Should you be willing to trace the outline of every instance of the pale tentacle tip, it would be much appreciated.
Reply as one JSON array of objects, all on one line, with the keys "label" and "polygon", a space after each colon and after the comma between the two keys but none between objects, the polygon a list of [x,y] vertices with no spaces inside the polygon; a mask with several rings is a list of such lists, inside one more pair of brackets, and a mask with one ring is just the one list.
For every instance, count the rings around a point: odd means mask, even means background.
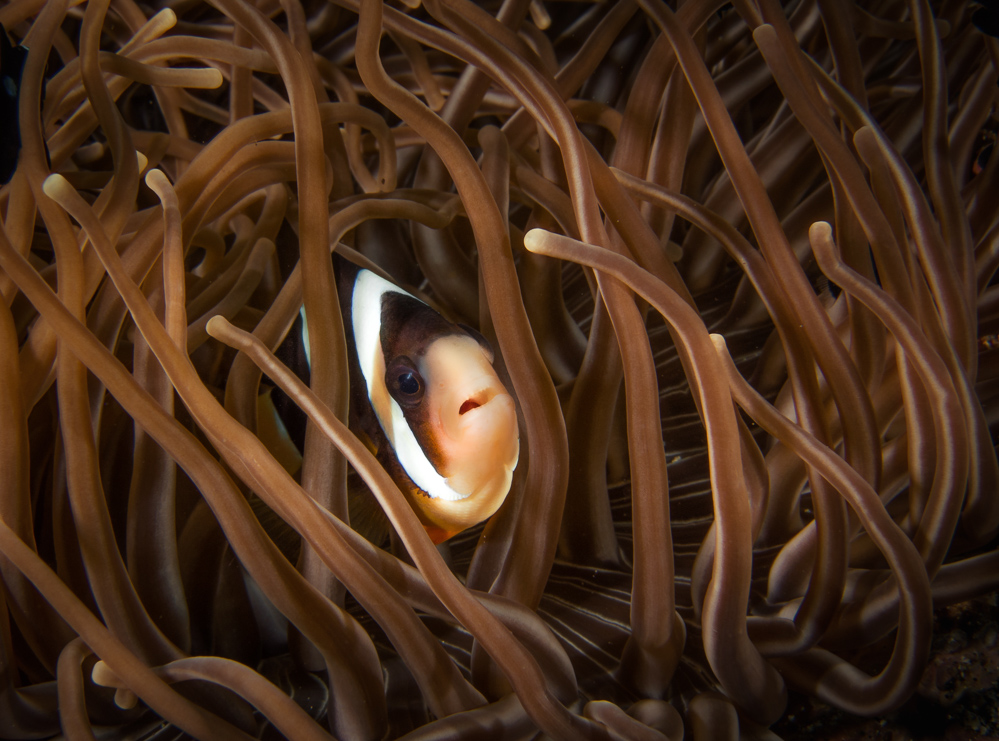
[{"label": "pale tentacle tip", "polygon": [[98,660],[94,665],[91,674],[91,678],[94,683],[100,686],[109,687],[115,687],[119,685],[119,680],[117,676],[106,664],[103,660]]},{"label": "pale tentacle tip", "polygon": [[864,141],[862,140],[870,139],[876,142],[876,136],[871,126],[867,125],[864,125],[857,128],[854,134],[854,142]]},{"label": "pale tentacle tip", "polygon": [[169,187],[170,185],[169,180],[163,171],[157,168],[151,168],[146,174],[144,179],[147,186],[155,191],[163,187]]},{"label": "pale tentacle tip", "polygon": [[148,159],[141,151],[136,151],[138,170],[140,174],[147,168],[148,164]]},{"label": "pale tentacle tip", "polygon": [[836,250],[833,240],[832,234],[833,234],[831,225],[827,222],[823,221],[816,221],[810,226],[808,234],[813,253],[821,268],[835,258]]},{"label": "pale tentacle tip", "polygon": [[764,38],[767,40],[776,40],[777,36],[776,30],[774,28],[772,24],[762,23],[753,30],[752,34],[755,40],[759,40]]},{"label": "pale tentacle tip", "polygon": [[809,234],[810,238],[828,238],[832,232],[832,226],[826,221],[819,220],[812,223],[809,229]]},{"label": "pale tentacle tip", "polygon": [[548,231],[541,228],[533,228],[524,235],[524,247],[531,252],[538,253],[542,251],[541,246],[549,233]]},{"label": "pale tentacle tip", "polygon": [[206,330],[209,335],[218,340],[222,341],[222,337],[227,336],[232,326],[224,316],[220,315],[215,315],[209,319],[206,325]]},{"label": "pale tentacle tip", "polygon": [[203,89],[216,89],[220,87],[224,81],[224,78],[222,74],[218,69],[212,68],[205,68],[202,74],[204,76]]},{"label": "pale tentacle tip", "polygon": [[122,687],[115,690],[114,701],[117,706],[124,710],[129,710],[134,708],[138,703],[138,697],[129,689]]},{"label": "pale tentacle tip", "polygon": [[683,258],[684,252],[683,247],[677,243],[671,240],[667,240],[664,245],[664,249],[667,259],[674,263],[678,262]]},{"label": "pale tentacle tip", "polygon": [[126,710],[134,708],[138,704],[138,699],[134,692],[124,686],[121,680],[106,664],[103,660],[98,660],[91,671],[91,679],[96,685],[115,689],[114,701],[117,706]]},{"label": "pale tentacle tip", "polygon": [[529,7],[530,14],[535,25],[538,29],[543,31],[548,29],[551,24],[551,17],[544,5],[540,0],[531,0]]},{"label": "pale tentacle tip", "polygon": [[156,29],[162,33],[173,28],[177,22],[177,17],[175,11],[170,8],[166,8],[156,13],[151,20],[155,22],[154,25]]},{"label": "pale tentacle tip", "polygon": [[46,178],[42,186],[43,192],[51,199],[58,202],[60,195],[66,192],[66,189],[72,187],[68,182],[64,176],[58,173],[53,173]]}]

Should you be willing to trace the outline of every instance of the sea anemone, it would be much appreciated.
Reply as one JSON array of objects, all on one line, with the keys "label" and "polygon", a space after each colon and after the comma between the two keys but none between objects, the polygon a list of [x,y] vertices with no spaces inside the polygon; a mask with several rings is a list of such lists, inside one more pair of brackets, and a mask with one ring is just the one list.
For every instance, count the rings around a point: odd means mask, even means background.
[{"label": "sea anemone", "polygon": [[[663,739],[772,738],[792,693],[856,716],[884,716],[913,696],[931,651],[935,610],[999,588],[999,473],[995,445],[999,378],[999,156],[994,154],[999,43],[976,28],[968,3],[887,0],[863,8],[830,0],[584,3],[338,0],[332,2],[176,0],[159,9],[127,0],[16,0],[0,7],[0,24],[27,53],[23,71],[3,60],[4,89],[16,91],[19,140],[2,141],[18,162],[0,193],[0,571],[0,737],[90,739],[185,733],[197,739]],[[498,372],[516,399],[522,449],[509,497],[491,520],[436,548],[392,479],[348,427],[347,355],[330,251],[377,267],[492,343]],[[307,384],[283,362],[303,304],[312,356]]]}]

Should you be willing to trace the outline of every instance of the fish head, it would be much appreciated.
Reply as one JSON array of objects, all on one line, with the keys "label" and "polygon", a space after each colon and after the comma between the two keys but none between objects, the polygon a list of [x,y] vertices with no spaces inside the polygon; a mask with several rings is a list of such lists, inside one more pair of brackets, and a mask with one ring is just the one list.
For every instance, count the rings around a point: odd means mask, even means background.
[{"label": "fish head", "polygon": [[477,333],[450,322],[423,302],[367,271],[358,273],[352,307],[356,349],[374,413],[399,466],[390,467],[405,474],[396,478],[431,537],[438,543],[492,516],[505,501],[519,457],[519,436],[515,401],[495,372],[491,348]]},{"label": "fish head", "polygon": [[434,339],[416,359],[405,356],[394,357],[386,367],[385,382],[420,447],[419,451],[407,449],[401,435],[395,451],[408,471],[420,469],[418,458],[421,452],[440,478],[429,476],[420,478],[426,485],[411,498],[422,515],[440,530],[453,534],[488,518],[501,506],[509,490],[513,473],[519,458],[519,439],[515,402],[498,377],[485,348],[468,334],[450,334]]}]

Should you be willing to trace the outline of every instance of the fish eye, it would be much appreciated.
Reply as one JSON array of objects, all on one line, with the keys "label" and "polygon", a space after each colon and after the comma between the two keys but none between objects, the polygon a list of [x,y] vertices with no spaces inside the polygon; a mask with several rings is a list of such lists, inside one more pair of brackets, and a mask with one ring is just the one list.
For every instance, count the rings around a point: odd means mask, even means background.
[{"label": "fish eye", "polygon": [[411,372],[408,371],[399,375],[397,382],[400,392],[408,396],[416,395],[420,389],[420,384],[418,378]]},{"label": "fish eye", "polygon": [[409,405],[414,405],[420,402],[423,396],[425,385],[421,376],[417,370],[405,362],[401,363],[397,362],[391,366],[386,375],[386,383],[392,395],[400,404]]}]

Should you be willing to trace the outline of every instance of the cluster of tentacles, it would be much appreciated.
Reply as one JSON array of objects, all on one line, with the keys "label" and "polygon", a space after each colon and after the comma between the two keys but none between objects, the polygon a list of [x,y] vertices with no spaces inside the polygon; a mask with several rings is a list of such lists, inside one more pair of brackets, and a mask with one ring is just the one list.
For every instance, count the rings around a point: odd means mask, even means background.
[{"label": "cluster of tentacles", "polygon": [[[0,738],[95,739],[96,728],[167,738],[412,739],[771,739],[791,689],[860,716],[887,713],[913,694],[930,651],[933,609],[996,589],[999,578],[999,473],[993,435],[999,420],[999,156],[994,154],[999,44],[973,26],[966,1],[889,0],[853,5],[833,0],[705,0],[592,3],[336,0],[175,0],[158,9],[129,0],[12,0],[0,6],[0,24],[29,52],[19,80],[3,71],[18,94],[19,164],[0,196]],[[510,497],[490,522],[436,549],[388,474],[347,428],[347,363],[330,257],[334,248],[372,262],[490,340],[519,407],[522,451]],[[308,386],[275,358],[304,302],[313,356]],[[349,517],[358,492],[375,499],[392,528],[381,540]],[[299,447],[282,434],[271,399],[282,395],[309,418]]]}]

